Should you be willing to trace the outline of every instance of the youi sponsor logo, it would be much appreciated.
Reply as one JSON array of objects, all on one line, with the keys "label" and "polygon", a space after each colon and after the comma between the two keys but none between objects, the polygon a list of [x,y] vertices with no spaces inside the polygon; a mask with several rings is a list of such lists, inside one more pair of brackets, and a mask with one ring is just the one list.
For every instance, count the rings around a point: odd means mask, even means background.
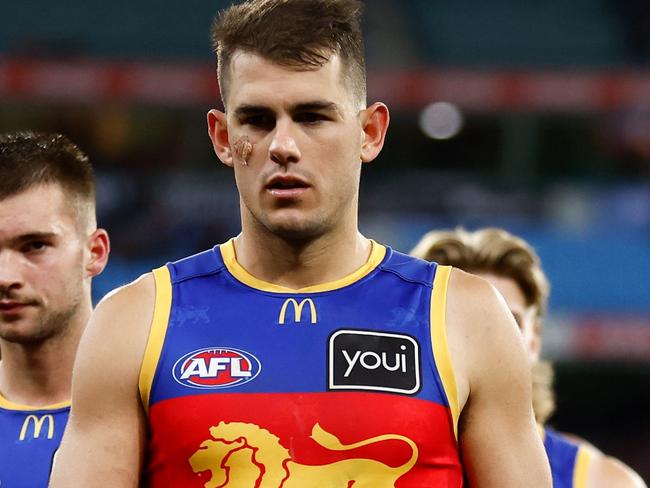
[{"label": "youi sponsor logo", "polygon": [[328,386],[330,390],[370,390],[409,394],[417,393],[421,387],[420,364],[420,346],[414,338],[407,335],[375,331],[353,330],[338,330],[329,339],[329,361]]},{"label": "youi sponsor logo", "polygon": [[180,384],[187,387],[201,389],[219,389],[230,388],[242,385],[251,381],[257,377],[262,369],[260,361],[251,353],[238,349],[227,347],[209,347],[189,352],[176,361],[173,368],[173,377]]}]

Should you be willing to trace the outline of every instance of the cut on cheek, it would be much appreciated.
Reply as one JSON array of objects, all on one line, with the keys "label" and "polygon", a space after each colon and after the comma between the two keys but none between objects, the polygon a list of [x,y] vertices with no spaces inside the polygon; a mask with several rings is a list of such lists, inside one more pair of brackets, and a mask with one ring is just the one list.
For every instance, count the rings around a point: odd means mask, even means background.
[{"label": "cut on cheek", "polygon": [[234,156],[236,160],[239,160],[242,165],[247,166],[248,164],[248,160],[251,155],[253,151],[253,145],[250,141],[249,136],[242,136],[234,143],[233,148]]}]

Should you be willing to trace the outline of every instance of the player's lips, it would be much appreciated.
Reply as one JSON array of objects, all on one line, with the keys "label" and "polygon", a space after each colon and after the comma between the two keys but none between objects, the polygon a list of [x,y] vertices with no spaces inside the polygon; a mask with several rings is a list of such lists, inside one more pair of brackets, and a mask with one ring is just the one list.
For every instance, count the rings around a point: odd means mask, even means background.
[{"label": "player's lips", "polygon": [[271,178],[266,185],[265,188],[271,195],[283,198],[294,198],[299,196],[309,189],[311,185],[303,179],[293,175],[276,175]]},{"label": "player's lips", "polygon": [[14,314],[22,312],[26,308],[33,304],[26,302],[22,302],[10,300],[0,300],[0,313],[7,314]]}]

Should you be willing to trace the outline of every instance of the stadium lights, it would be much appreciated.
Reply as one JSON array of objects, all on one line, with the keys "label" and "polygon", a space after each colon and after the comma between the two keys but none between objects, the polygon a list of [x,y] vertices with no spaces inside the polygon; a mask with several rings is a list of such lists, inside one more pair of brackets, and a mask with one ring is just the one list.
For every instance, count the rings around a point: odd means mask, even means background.
[{"label": "stadium lights", "polygon": [[430,104],[423,109],[419,118],[419,125],[424,134],[433,139],[442,140],[449,139],[457,135],[462,128],[464,122],[462,113],[456,105],[446,102],[436,102]]}]

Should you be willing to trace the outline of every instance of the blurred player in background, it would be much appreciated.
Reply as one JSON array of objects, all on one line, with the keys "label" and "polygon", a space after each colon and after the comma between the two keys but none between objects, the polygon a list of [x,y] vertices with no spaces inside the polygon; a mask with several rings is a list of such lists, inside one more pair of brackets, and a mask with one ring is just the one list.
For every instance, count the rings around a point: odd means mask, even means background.
[{"label": "blurred player in background", "polygon": [[[536,420],[543,427],[555,408],[552,386],[553,372],[551,364],[540,360],[542,323],[546,311],[549,292],[549,283],[542,269],[539,258],[531,246],[521,239],[501,229],[488,228],[470,232],[460,229],[453,231],[433,231],[426,234],[411,252],[414,256],[446,265],[450,265],[479,276],[490,282],[503,296],[518,324],[529,353],[530,364],[533,369],[533,404]],[[636,473],[616,459],[606,456],[585,441],[559,433],[548,427],[540,428],[551,466],[554,488],[645,488],[645,484]]]},{"label": "blurred player in background", "polygon": [[109,251],[108,233],[96,227],[95,208],[95,181],[87,156],[63,135],[28,132],[0,134],[0,351],[0,486],[33,488],[46,487],[53,455],[58,447],[68,418],[73,361],[81,335],[91,314],[91,279],[105,268]]},{"label": "blurred player in background", "polygon": [[221,14],[214,29],[221,94],[226,111],[211,110],[208,115],[209,135],[218,158],[234,171],[241,204],[242,233],[225,244],[158,269],[110,296],[98,307],[82,345],[75,369],[72,414],[54,470],[53,483],[57,488],[87,486],[97,482],[113,487],[149,486],[310,488],[461,487],[462,481],[461,452],[472,485],[480,488],[551,487],[550,475],[532,412],[526,355],[513,320],[501,298],[481,279],[406,256],[361,236],[358,230],[358,193],[362,165],[375,159],[382,149],[390,114],[382,102],[366,106],[365,66],[360,22],[361,4],[355,0],[254,0],[230,7]]}]

